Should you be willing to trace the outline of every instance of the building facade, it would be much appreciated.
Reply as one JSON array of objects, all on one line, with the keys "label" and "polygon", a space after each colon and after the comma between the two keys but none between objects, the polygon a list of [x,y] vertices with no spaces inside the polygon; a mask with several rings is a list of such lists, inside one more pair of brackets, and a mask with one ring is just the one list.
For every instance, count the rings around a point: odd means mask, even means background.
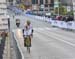
[{"label": "building facade", "polygon": [[25,7],[25,9],[31,9],[32,5],[32,0],[21,0],[21,2]]},{"label": "building facade", "polygon": [[8,30],[8,19],[9,15],[7,15],[7,1],[5,0],[0,0],[0,31],[7,30]]},{"label": "building facade", "polygon": [[53,7],[54,4],[54,0],[21,0],[21,1],[25,6],[26,8],[26,6],[32,10],[39,11],[47,11],[47,12],[51,10],[53,10],[54,5]]},{"label": "building facade", "polygon": [[29,5],[30,7],[32,0],[21,0],[22,3],[28,6]]},{"label": "building facade", "polygon": [[52,8],[53,10],[54,0],[32,0],[32,10],[38,10],[42,11],[42,10],[46,11],[50,11]]}]

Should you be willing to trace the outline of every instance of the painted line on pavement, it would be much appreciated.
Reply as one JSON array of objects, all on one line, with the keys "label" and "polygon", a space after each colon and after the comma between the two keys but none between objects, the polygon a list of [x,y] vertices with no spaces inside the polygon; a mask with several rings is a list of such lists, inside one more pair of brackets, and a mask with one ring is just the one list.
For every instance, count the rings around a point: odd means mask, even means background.
[{"label": "painted line on pavement", "polygon": [[[63,39],[56,36],[58,34],[53,33],[55,34],[51,33],[52,36],[50,36],[58,40],[68,44],[74,47],[75,47],[75,44],[72,43],[64,40]],[[45,33],[46,34],[49,36],[49,33]],[[45,34],[43,32],[45,32],[44,30],[42,33]],[[59,36],[61,36],[60,34]],[[54,37],[55,36],[57,37]],[[66,39],[67,39],[67,38],[66,37]]]}]

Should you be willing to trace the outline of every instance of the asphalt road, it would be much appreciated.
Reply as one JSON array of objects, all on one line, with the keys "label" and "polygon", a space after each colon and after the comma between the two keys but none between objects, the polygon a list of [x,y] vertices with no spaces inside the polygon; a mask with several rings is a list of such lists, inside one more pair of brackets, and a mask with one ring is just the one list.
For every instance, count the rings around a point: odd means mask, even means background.
[{"label": "asphalt road", "polygon": [[[15,16],[14,20],[12,17],[11,24],[11,29],[12,31],[15,30],[14,32],[16,35],[18,39],[18,43],[19,43],[23,54],[25,59],[75,59],[75,33],[73,32],[71,32],[63,30],[56,28],[50,26],[50,24],[42,21],[30,18],[26,16]],[[27,19],[31,20],[32,26],[33,24],[34,31],[34,35],[32,39],[32,44],[31,51],[30,55],[27,51],[25,46],[24,48],[24,41],[23,43],[24,38],[23,40],[22,34],[20,30],[22,30],[22,29],[24,26],[25,22]],[[18,18],[22,21],[21,22],[20,28],[17,28],[15,24],[15,19]]]}]

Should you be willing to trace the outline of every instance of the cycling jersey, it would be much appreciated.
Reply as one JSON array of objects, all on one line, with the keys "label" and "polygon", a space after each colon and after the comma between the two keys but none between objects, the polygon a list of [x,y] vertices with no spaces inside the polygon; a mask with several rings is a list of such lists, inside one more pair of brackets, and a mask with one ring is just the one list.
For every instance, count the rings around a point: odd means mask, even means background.
[{"label": "cycling jersey", "polygon": [[31,35],[32,33],[32,29],[33,29],[31,25],[27,27],[29,28],[28,29],[24,28],[23,33],[23,34],[26,38],[27,35]]}]

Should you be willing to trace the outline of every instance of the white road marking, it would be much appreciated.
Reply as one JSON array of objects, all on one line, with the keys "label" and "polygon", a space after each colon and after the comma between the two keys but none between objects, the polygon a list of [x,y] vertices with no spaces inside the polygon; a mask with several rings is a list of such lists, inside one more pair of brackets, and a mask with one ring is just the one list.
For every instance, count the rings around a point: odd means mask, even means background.
[{"label": "white road marking", "polygon": [[[45,32],[43,31],[48,30],[57,30],[57,28],[51,28],[46,27],[42,28],[34,28],[34,32],[36,30],[37,32],[37,30]],[[72,43],[68,41],[61,39],[63,38],[60,39],[59,37],[55,37],[56,39],[68,44],[74,47],[75,47],[75,44]],[[53,37],[57,34],[53,33],[50,33],[54,36],[51,37]],[[61,37],[64,37],[60,35],[58,35]],[[66,36],[65,38],[67,39]],[[46,34],[47,34],[47,33],[46,32]],[[48,36],[49,36],[49,35],[48,34]]]},{"label": "white road marking", "polygon": [[[58,38],[57,34],[52,32],[53,33],[49,32],[51,33],[51,37],[53,37],[60,41],[61,41],[70,45],[74,47],[75,47],[75,44],[65,40],[62,39],[66,38],[64,39],[69,39],[66,37],[60,35],[60,33]],[[49,33],[44,33],[47,34],[49,37]],[[43,30],[42,33],[46,31],[44,30]],[[53,30],[52,28],[51,30]],[[40,30],[40,32],[41,32],[41,31]],[[65,38],[63,38],[63,37],[64,37]]]},{"label": "white road marking", "polygon": [[32,28],[35,30],[41,30],[39,31],[48,30],[58,30],[58,28],[51,28],[47,27],[39,28],[41,27],[37,28]]}]

